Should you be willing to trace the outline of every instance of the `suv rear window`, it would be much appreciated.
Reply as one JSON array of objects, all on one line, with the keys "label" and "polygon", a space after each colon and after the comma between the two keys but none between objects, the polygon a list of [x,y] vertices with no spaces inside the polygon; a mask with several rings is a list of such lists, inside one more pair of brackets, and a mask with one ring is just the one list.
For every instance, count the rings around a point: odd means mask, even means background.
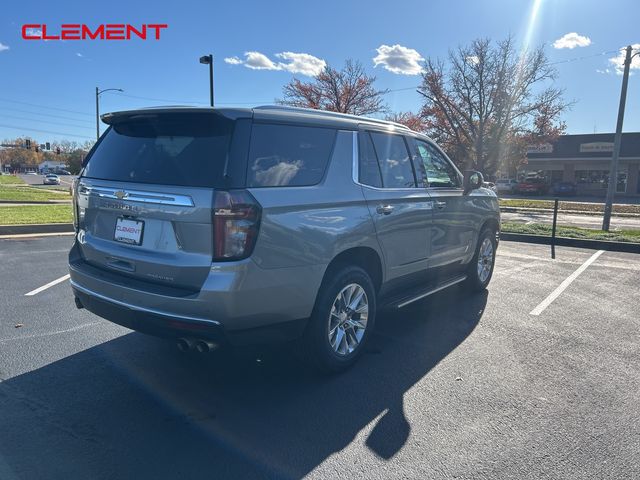
[{"label": "suv rear window", "polygon": [[83,175],[92,178],[116,181],[200,187],[214,187],[223,184],[223,172],[233,128],[233,121],[210,113],[172,113],[168,114],[147,115],[130,118],[112,125],[89,159]]},{"label": "suv rear window", "polygon": [[318,184],[323,176],[332,150],[336,133],[335,129],[313,127],[269,124],[258,124],[253,124],[250,146],[247,177],[247,187],[306,186]]}]

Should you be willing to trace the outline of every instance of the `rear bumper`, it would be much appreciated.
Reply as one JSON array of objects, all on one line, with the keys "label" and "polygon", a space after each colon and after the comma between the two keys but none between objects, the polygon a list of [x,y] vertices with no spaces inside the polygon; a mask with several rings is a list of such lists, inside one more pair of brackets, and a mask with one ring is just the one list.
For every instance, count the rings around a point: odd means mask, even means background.
[{"label": "rear bumper", "polygon": [[221,264],[214,264],[200,291],[192,292],[143,282],[88,265],[81,257],[76,243],[69,254],[71,284],[74,294],[86,309],[110,321],[138,331],[164,337],[188,336],[228,341],[233,344],[278,341],[293,338],[301,333],[306,319],[310,316],[323,273],[321,267],[300,267],[272,270],[262,269],[251,260]]},{"label": "rear bumper", "polygon": [[225,330],[218,322],[193,318],[177,317],[167,313],[148,310],[114,301],[96,293],[80,287],[72,282],[72,290],[81,307],[107,320],[130,329],[162,338],[185,338],[204,339],[236,346],[256,344],[284,342],[293,340],[301,336],[306,325],[306,319],[275,323],[270,325],[242,330],[230,331]]}]

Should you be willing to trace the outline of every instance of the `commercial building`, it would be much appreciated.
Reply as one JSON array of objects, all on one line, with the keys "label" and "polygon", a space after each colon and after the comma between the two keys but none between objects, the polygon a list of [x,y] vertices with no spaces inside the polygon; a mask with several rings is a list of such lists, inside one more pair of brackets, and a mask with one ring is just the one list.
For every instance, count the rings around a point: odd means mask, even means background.
[{"label": "commercial building", "polygon": [[[578,195],[605,196],[608,184],[614,141],[614,133],[601,134],[562,135],[554,142],[530,148],[527,153],[527,163],[518,169],[518,178],[536,175],[545,179],[550,185],[560,181],[575,183]],[[616,195],[640,195],[640,179],[639,175],[640,159],[640,132],[623,134],[619,159]]]},{"label": "commercial building", "polygon": [[45,160],[38,165],[38,169],[40,173],[54,172],[62,170],[66,170],[68,167],[65,162],[53,161]]}]

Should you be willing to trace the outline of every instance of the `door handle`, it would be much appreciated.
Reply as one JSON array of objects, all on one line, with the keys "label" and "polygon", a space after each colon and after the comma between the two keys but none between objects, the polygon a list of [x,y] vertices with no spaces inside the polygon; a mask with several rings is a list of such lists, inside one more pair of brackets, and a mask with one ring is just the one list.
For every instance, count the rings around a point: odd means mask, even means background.
[{"label": "door handle", "polygon": [[444,201],[436,201],[435,203],[437,208],[440,209],[442,209],[446,207],[446,202]]},{"label": "door handle", "polygon": [[387,215],[391,214],[395,208],[391,205],[378,205],[376,209],[377,213]]}]

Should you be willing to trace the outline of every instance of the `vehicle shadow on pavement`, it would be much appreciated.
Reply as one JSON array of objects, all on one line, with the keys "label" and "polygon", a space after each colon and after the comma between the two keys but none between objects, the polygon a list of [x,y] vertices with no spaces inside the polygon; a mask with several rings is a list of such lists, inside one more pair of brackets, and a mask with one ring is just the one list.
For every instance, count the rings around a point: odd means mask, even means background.
[{"label": "vehicle shadow on pavement", "polygon": [[398,453],[410,438],[411,426],[404,413],[403,395],[470,335],[482,317],[487,300],[487,293],[461,297],[457,288],[437,294],[428,301],[393,312],[382,312],[367,353],[354,368],[338,376],[317,376],[288,352],[281,349],[242,350],[208,357],[180,353],[172,344],[133,332],[6,381],[0,384],[0,478],[300,478],[354,441],[363,441],[373,454],[388,460]]}]

